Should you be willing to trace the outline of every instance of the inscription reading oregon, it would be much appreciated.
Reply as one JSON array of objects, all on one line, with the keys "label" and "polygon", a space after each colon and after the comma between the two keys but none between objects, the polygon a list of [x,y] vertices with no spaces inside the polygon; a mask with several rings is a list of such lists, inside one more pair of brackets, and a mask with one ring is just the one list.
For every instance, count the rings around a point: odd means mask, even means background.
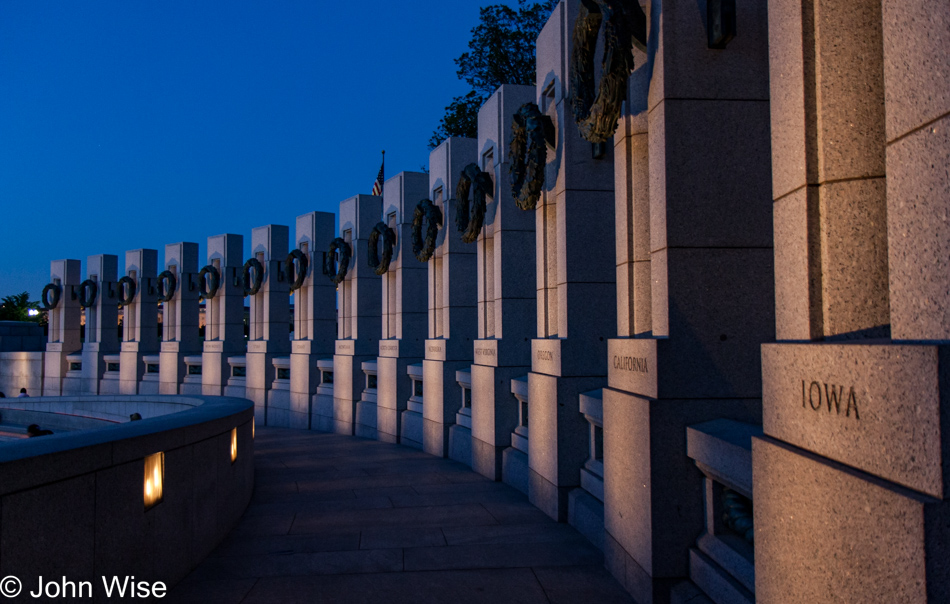
[{"label": "inscription reading oregon", "polygon": [[823,408],[827,408],[827,413],[840,416],[843,410],[846,418],[850,417],[853,409],[855,420],[860,420],[858,404],[854,387],[850,385],[846,396],[844,390],[845,386],[823,383],[812,381],[806,387],[806,383],[803,379],[801,383],[802,393],[802,405],[804,409],[809,409],[820,413]]},{"label": "inscription reading oregon", "polygon": [[620,356],[614,355],[613,360],[613,368],[621,370],[642,373],[649,373],[648,366],[648,359],[645,357],[640,357]]},{"label": "inscription reading oregon", "polygon": [[474,350],[477,356],[492,356],[492,357],[496,356],[496,351],[493,349],[480,349],[482,348]]}]

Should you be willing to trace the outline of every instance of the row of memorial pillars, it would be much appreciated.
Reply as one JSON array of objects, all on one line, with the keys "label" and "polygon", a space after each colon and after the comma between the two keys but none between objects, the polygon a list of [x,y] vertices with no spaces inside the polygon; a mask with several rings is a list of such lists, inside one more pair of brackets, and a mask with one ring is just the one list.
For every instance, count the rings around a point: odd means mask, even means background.
[{"label": "row of memorial pillars", "polygon": [[428,453],[442,457],[446,456],[472,466],[471,409],[462,409],[465,394],[457,376],[459,371],[467,372],[472,363],[473,347],[477,326],[475,284],[476,260],[475,245],[462,242],[455,226],[458,209],[456,194],[459,176],[468,164],[477,162],[477,139],[450,137],[429,154],[429,199],[440,209],[443,219],[436,243],[436,248],[428,263],[428,336],[423,363],[423,408],[416,410],[423,415],[423,449]]},{"label": "row of memorial pillars", "polygon": [[[92,287],[81,290],[81,268],[78,260],[53,261],[50,282],[62,288],[59,304],[50,313],[50,331],[44,394],[81,393],[110,394],[194,394],[247,396],[256,402],[262,422],[271,407],[275,416],[267,419],[271,425],[310,427],[311,404],[317,385],[308,368],[331,354],[335,328],[334,286],[322,276],[323,253],[312,250],[333,233],[334,214],[314,212],[298,217],[297,246],[306,257],[306,274],[297,290],[296,349],[303,363],[293,384],[288,376],[276,377],[277,364],[290,373],[289,284],[303,264],[294,262],[294,275],[284,275],[288,232],[286,226],[270,225],[253,230],[254,255],[264,266],[260,291],[251,297],[250,338],[245,346],[244,325],[243,236],[231,234],[209,237],[207,263],[219,275],[217,290],[211,293],[211,276],[199,277],[197,244],[185,242],[166,245],[164,270],[172,275],[159,280],[156,250],[133,250],[126,253],[126,274],[119,279],[115,255],[90,256],[87,261],[87,279],[95,284],[96,298],[86,310],[86,341],[80,342],[81,297],[91,298]],[[199,332],[200,291],[205,288],[206,338],[202,348]],[[163,332],[160,344],[157,331],[159,296],[173,290],[163,302]],[[121,345],[116,332],[119,299],[130,299],[124,307]],[[243,370],[238,378],[232,368],[237,366]],[[120,282],[127,277],[134,286]]]},{"label": "row of memorial pillars", "polygon": [[[756,539],[756,598],[762,602],[802,602],[811,600],[936,602],[950,599],[950,580],[941,561],[946,558],[948,497],[946,433],[946,343],[950,336],[947,194],[950,189],[950,68],[946,50],[950,42],[950,12],[931,3],[854,0],[780,0],[769,3],[772,116],[771,120],[776,278],[776,343],[763,347],[763,436],[753,442]],[[831,513],[814,516],[806,506],[820,500]]]},{"label": "row of memorial pillars", "polygon": [[[630,77],[624,115],[614,139],[615,170],[617,338],[610,340],[606,356],[609,387],[603,393],[604,548],[606,565],[639,602],[668,602],[675,586],[703,572],[712,577],[719,567],[696,548],[697,536],[718,537],[721,483],[709,480],[692,459],[687,448],[687,427],[717,419],[736,433],[758,432],[762,393],[760,345],[774,338],[773,260],[770,197],[768,32],[765,0],[746,3],[737,12],[739,35],[724,49],[708,49],[703,16],[688,0],[657,0],[646,4],[648,36],[646,51],[635,50],[636,71]],[[745,601],[750,583],[735,588],[732,601]],[[752,484],[750,471],[738,485]],[[729,590],[740,583],[728,578]],[[740,494],[752,498],[747,485]]]}]

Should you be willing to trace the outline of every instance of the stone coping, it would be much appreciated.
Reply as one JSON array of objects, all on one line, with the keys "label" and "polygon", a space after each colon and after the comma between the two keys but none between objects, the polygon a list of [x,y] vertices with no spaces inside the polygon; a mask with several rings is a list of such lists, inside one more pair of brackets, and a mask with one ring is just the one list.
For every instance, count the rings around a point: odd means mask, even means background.
[{"label": "stone coping", "polygon": [[[101,396],[34,397],[29,399],[19,399],[21,408],[28,406],[34,409],[42,404],[96,402],[135,403],[143,406],[149,402],[179,404],[188,408],[183,411],[91,430],[64,433],[29,439],[0,448],[0,496],[104,469],[143,458],[153,453],[174,449],[205,440],[253,420],[253,403],[245,399],[207,396],[116,395]],[[17,398],[5,403],[12,409]]]}]

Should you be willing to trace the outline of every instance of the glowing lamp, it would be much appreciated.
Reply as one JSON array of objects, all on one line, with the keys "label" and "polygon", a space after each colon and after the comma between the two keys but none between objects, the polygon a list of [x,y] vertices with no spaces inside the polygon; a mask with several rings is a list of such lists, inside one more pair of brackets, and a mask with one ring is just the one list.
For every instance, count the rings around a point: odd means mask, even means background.
[{"label": "glowing lamp", "polygon": [[163,498],[164,464],[164,452],[159,452],[145,457],[144,470],[144,502],[146,510],[162,502]]},{"label": "glowing lamp", "polygon": [[236,461],[237,457],[237,427],[231,429],[230,450],[230,457],[232,465]]}]

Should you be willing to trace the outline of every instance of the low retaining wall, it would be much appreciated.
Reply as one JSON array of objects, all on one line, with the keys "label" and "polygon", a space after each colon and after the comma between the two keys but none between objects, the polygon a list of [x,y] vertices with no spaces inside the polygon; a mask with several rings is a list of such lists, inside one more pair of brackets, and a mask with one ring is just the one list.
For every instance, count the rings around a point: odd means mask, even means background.
[{"label": "low retaining wall", "polygon": [[[33,409],[87,404],[122,415],[130,407],[147,417],[146,408],[183,411],[89,431],[57,434],[0,446],[0,577],[15,576],[23,583],[23,595],[36,590],[40,575],[46,581],[90,582],[93,601],[107,601],[102,579],[133,577],[152,585],[159,580],[169,589],[201,562],[236,524],[246,508],[253,490],[253,404],[247,400],[222,397],[131,396],[123,397],[54,397],[29,399]],[[163,500],[146,511],[144,500],[145,457],[160,452],[164,453]],[[236,458],[232,463],[232,432],[236,428]]]}]

